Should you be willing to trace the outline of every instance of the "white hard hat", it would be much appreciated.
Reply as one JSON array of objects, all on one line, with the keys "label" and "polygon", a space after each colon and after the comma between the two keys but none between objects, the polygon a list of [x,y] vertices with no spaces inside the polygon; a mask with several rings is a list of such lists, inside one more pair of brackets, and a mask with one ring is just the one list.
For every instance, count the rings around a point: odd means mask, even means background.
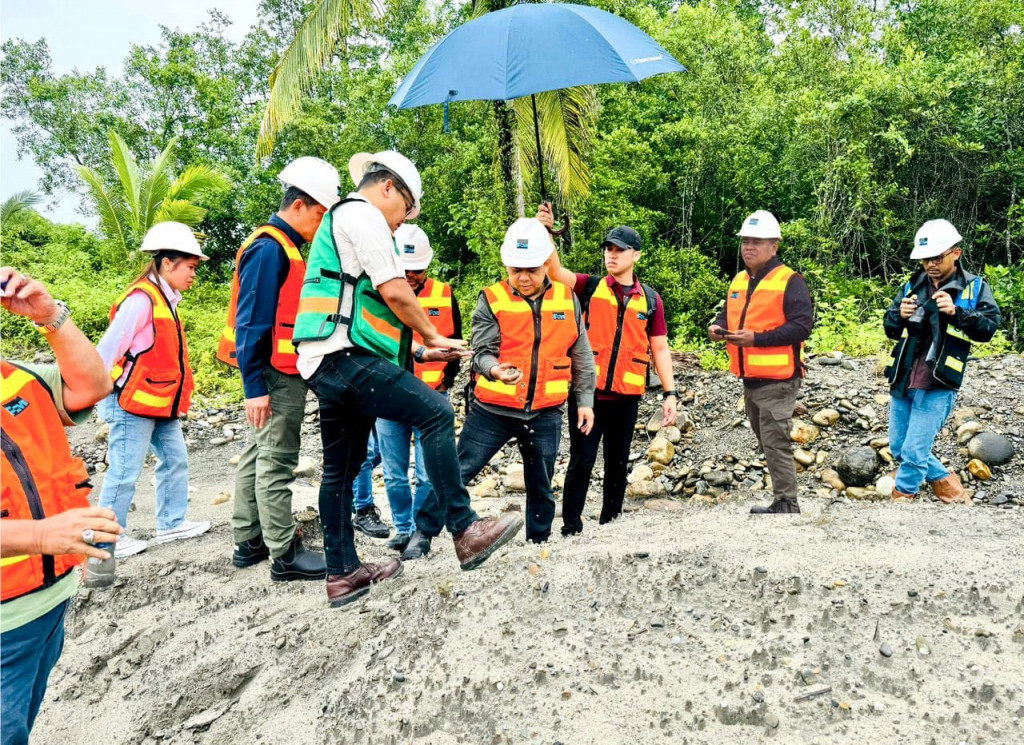
[{"label": "white hard hat", "polygon": [[781,232],[779,224],[777,220],[773,214],[765,210],[757,210],[746,218],[741,229],[737,236],[744,237],[767,239],[781,239]]},{"label": "white hard hat", "polygon": [[171,250],[190,255],[197,256],[204,261],[209,259],[202,251],[199,243],[192,229],[183,223],[170,221],[155,223],[146,233],[139,250],[148,253],[157,253],[163,250]]},{"label": "white hard hat", "polygon": [[300,189],[326,208],[330,208],[339,201],[340,180],[337,169],[326,161],[316,157],[304,156],[291,161],[281,172],[278,177],[285,187],[294,187]]},{"label": "white hard hat", "polygon": [[948,221],[944,219],[937,219],[925,222],[916,233],[910,258],[914,260],[924,259],[938,256],[947,250],[957,245],[962,241],[962,237],[954,226]]},{"label": "white hard hat", "polygon": [[516,220],[507,231],[501,246],[501,258],[505,266],[516,268],[534,268],[542,266],[550,256],[554,247],[546,227],[537,219],[524,217]]},{"label": "white hard hat", "polygon": [[432,261],[433,253],[428,236],[419,226],[407,223],[403,223],[395,232],[395,239],[405,269],[418,272],[426,269]]},{"label": "white hard hat", "polygon": [[422,195],[422,180],[416,167],[407,157],[395,151],[384,151],[376,153],[357,153],[350,158],[348,166],[350,175],[357,187],[365,175],[373,170],[375,165],[382,166],[399,178],[411,193],[414,199],[414,207],[406,219],[413,219],[419,215]]}]

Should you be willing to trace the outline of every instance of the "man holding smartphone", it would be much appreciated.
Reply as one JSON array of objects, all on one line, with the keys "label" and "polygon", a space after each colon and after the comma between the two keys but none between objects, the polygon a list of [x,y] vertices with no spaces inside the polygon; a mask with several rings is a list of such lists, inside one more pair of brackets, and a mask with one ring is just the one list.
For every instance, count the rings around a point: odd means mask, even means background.
[{"label": "man holding smartphone", "polygon": [[747,217],[740,232],[741,256],[747,269],[737,274],[730,285],[725,306],[709,329],[711,341],[726,341],[731,372],[743,380],[745,409],[753,431],[765,454],[775,497],[770,506],[752,506],[750,514],[776,514],[799,513],[796,472],[790,441],[791,418],[805,370],[802,351],[804,342],[810,335],[813,322],[813,307],[808,288],[802,276],[781,262],[777,256],[781,235],[779,223],[770,212],[760,210]]}]

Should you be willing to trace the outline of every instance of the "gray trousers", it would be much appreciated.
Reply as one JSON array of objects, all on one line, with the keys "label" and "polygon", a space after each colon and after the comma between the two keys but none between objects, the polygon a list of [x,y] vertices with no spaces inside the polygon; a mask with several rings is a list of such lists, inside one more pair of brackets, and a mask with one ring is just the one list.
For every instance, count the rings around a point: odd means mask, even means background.
[{"label": "gray trousers", "polygon": [[797,378],[792,380],[773,382],[759,386],[744,386],[745,410],[753,431],[766,457],[768,469],[772,478],[775,501],[786,501],[797,505],[797,479],[790,437],[792,415],[802,380]]}]

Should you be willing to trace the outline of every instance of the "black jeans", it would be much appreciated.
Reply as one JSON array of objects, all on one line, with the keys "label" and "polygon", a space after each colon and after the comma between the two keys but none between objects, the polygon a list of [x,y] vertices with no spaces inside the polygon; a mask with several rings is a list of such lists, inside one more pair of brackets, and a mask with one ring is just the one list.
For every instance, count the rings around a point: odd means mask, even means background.
[{"label": "black jeans", "polygon": [[328,574],[348,574],[361,566],[355,547],[351,518],[353,495],[353,481],[366,457],[369,433],[377,417],[402,423],[417,428],[420,432],[426,470],[435,491],[440,519],[454,535],[478,519],[471,507],[469,494],[460,478],[454,437],[454,412],[448,399],[425,384],[412,374],[381,358],[358,350],[348,349],[326,356],[308,383],[320,400],[321,432],[324,454],[324,477],[320,488],[319,501]]},{"label": "black jeans", "polygon": [[[542,542],[549,538],[555,511],[555,503],[551,483],[561,435],[562,411],[557,408],[543,410],[529,421],[494,414],[474,403],[470,409],[458,442],[458,452],[462,482],[468,484],[488,464],[491,459],[511,438],[515,437],[523,460],[526,494],[526,537],[528,541]],[[441,527],[439,505],[433,492],[427,499],[416,518],[417,527],[430,537],[439,534]]]},{"label": "black jeans", "polygon": [[595,421],[591,432],[585,436],[573,425],[577,420],[577,408],[573,399],[569,404],[570,458],[563,493],[563,536],[583,531],[582,515],[588,487],[602,435],[604,439],[604,464],[603,503],[600,519],[602,525],[621,515],[625,489],[630,448],[638,413],[640,396],[614,400],[595,400]]}]

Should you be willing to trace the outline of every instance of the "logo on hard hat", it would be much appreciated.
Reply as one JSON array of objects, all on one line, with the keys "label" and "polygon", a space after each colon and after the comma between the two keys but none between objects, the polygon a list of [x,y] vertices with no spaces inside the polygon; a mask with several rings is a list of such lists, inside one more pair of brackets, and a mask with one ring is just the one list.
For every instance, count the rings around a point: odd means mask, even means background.
[{"label": "logo on hard hat", "polygon": [[928,245],[928,239],[927,237],[923,237],[919,239],[919,246],[923,247]]},{"label": "logo on hard hat", "polygon": [[528,239],[521,238],[516,240],[516,248],[520,250],[527,250],[529,247],[529,243]]},{"label": "logo on hard hat", "polygon": [[759,221],[759,218],[750,218],[748,221],[748,225],[754,226],[758,225]]},{"label": "logo on hard hat", "polygon": [[404,244],[403,249],[404,253],[409,254],[415,254],[416,247],[412,244]]}]

